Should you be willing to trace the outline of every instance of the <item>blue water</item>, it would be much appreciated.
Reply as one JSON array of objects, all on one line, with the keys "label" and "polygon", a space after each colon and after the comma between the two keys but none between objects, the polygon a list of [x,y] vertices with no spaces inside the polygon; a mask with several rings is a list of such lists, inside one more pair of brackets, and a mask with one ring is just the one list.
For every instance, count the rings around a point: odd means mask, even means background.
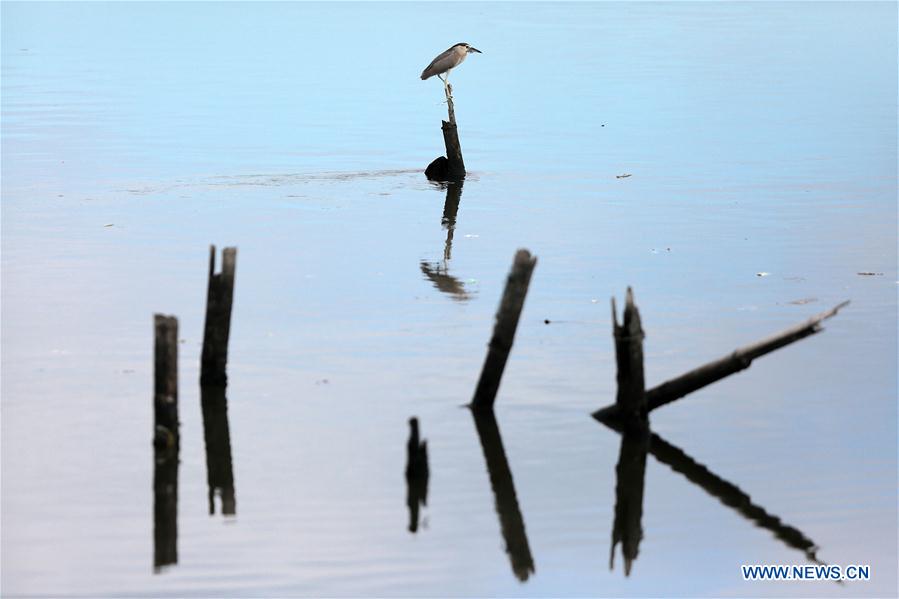
[{"label": "blue water", "polygon": [[[2,3],[2,592],[4,596],[596,595],[601,596],[890,596],[897,586],[897,11],[895,3],[314,4],[310,3]],[[620,438],[588,416],[615,398],[615,370],[608,300],[633,285],[644,323],[647,384],[652,385],[850,299],[820,334],[757,360],[750,369],[653,413],[653,430],[812,541],[827,564],[871,564],[873,580],[853,584],[743,582],[740,564],[807,563],[805,557],[651,456],[647,457],[639,554],[625,577],[620,550],[609,568]],[[471,398],[511,257],[522,246],[539,258],[495,412],[535,570],[523,582],[508,554],[478,433],[462,405]],[[228,409],[237,509],[234,517],[207,514],[206,461],[197,378],[210,243],[239,247],[229,366]],[[152,317],[156,311],[179,316],[181,430],[177,564],[153,569]],[[468,176],[453,219],[445,219],[446,192],[420,173],[443,149],[439,123],[446,113],[440,81],[417,78],[433,56],[459,40],[481,49],[450,75]],[[418,532],[409,533],[404,475],[406,419],[416,414],[429,444],[431,478]]]}]

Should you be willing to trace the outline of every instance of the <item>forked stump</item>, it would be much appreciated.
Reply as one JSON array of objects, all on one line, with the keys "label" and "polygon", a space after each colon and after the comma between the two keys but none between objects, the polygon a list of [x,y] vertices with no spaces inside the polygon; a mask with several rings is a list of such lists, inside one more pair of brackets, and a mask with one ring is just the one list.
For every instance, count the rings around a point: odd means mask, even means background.
[{"label": "forked stump", "polygon": [[227,382],[226,368],[236,262],[236,248],[231,247],[223,249],[222,272],[215,275],[215,255],[216,249],[213,244],[210,248],[207,303],[201,365],[201,386],[225,386]]},{"label": "forked stump", "polygon": [[644,335],[641,325],[640,315],[634,300],[632,289],[628,286],[622,322],[619,326],[615,300],[611,300],[613,326],[616,354],[618,387],[616,401],[620,413],[624,418],[629,428],[641,428],[646,422],[647,416],[643,359],[643,343]]},{"label": "forked stump", "polygon": [[494,330],[488,347],[488,351],[471,406],[474,410],[492,410],[493,405],[513,341],[533,270],[537,260],[527,249],[521,249],[516,253],[513,265],[508,277],[503,296],[497,312]]},{"label": "forked stump", "polygon": [[[737,349],[727,356],[704,365],[643,392],[637,410],[638,414],[645,414],[726,377],[749,367],[753,360],[823,330],[822,321],[832,317],[850,302],[844,301],[833,308],[812,317],[806,321],[752,344]],[[627,390],[622,387],[622,353],[618,351],[618,375],[619,387],[617,401],[593,413],[593,417],[602,422],[612,425],[621,418],[635,413],[627,397],[636,397],[636,389],[643,390],[642,351],[641,345],[639,375],[632,371]],[[624,356],[631,355],[631,361],[636,360],[635,348],[624,347]],[[618,350],[619,326],[615,322],[616,350]],[[625,323],[621,328],[628,329],[626,308],[625,313]],[[639,318],[637,314],[637,329],[639,329]]]},{"label": "forked stump", "polygon": [[157,314],[154,317],[155,340],[154,345],[154,446],[159,450],[177,449],[179,432],[178,407],[178,382],[177,369],[178,347],[178,322],[176,317]]}]

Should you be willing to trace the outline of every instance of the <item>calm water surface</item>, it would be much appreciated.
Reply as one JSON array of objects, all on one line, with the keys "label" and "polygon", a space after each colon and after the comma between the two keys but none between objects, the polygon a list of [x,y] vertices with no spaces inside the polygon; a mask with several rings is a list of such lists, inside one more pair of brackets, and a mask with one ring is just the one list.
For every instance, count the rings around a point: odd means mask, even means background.
[{"label": "calm water surface", "polygon": [[[896,3],[376,4],[24,4],[2,3],[2,592],[4,596],[592,595],[597,596],[892,596],[897,584],[897,407]],[[615,397],[615,373],[608,300],[633,285],[646,329],[646,376],[650,386],[849,299],[823,333],[760,359],[750,369],[653,413],[653,450],[640,470],[641,450],[588,417]],[[152,452],[152,313],[179,316],[182,443],[177,479],[177,563],[154,569],[154,462]],[[226,411],[234,488],[209,506],[207,469],[223,481],[222,410],[203,413],[197,381],[210,243],[239,247]],[[462,405],[472,396],[508,266],[520,246],[540,257],[492,420],[474,422]],[[461,189],[429,184],[420,172],[442,150],[440,82],[417,77],[433,55],[462,39],[482,49],[451,75],[469,178]],[[805,564],[870,564],[869,582],[750,583],[742,580],[740,564]],[[618,482],[630,494],[642,492],[642,537],[627,575],[620,543],[610,566]],[[408,417],[416,415],[429,444],[430,472],[426,505],[409,496],[403,475]]]}]

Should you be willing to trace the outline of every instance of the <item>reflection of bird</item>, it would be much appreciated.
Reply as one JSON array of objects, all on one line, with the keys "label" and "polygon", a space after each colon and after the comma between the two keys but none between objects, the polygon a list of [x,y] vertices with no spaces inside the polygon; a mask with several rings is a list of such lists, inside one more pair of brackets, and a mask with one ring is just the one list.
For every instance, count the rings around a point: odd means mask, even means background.
[{"label": "reflection of bird", "polygon": [[429,473],[428,466],[427,441],[420,441],[419,435],[418,422],[417,418],[413,417],[409,419],[410,431],[410,435],[407,444],[407,460],[406,475],[407,479],[426,479]]},{"label": "reflection of bird", "polygon": [[[481,51],[473,47],[467,43],[457,43],[436,57],[421,74],[421,79],[425,80],[435,75],[443,81],[445,88],[447,85],[447,80],[449,71],[458,66],[464,61],[468,54],[474,52],[481,53]],[[440,77],[441,74],[445,74],[445,77]]]}]

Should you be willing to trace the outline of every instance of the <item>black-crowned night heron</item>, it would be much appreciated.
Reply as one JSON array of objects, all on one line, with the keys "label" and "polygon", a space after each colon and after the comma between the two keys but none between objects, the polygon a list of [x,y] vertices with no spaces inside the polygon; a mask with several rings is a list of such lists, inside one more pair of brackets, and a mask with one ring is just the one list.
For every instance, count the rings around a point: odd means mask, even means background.
[{"label": "black-crowned night heron", "polygon": [[[457,43],[436,57],[421,74],[421,79],[425,80],[435,75],[443,81],[445,88],[448,84],[447,80],[449,71],[461,64],[470,53],[474,52],[481,53],[481,51],[473,47],[467,43]],[[440,74],[445,74],[445,77],[441,77]]]}]

